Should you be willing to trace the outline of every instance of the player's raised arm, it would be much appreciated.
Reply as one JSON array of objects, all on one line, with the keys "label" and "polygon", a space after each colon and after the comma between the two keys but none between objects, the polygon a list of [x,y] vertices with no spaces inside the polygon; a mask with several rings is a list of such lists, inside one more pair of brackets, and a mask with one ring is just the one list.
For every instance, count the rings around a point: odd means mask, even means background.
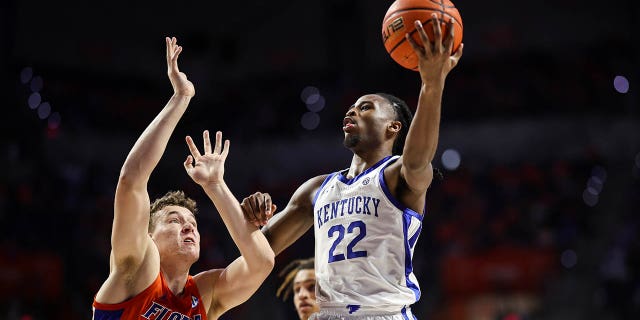
[{"label": "player's raised arm", "polygon": [[186,140],[191,153],[184,164],[186,171],[194,181],[200,185],[215,205],[233,240],[242,255],[223,270],[211,270],[200,273],[195,277],[202,294],[212,296],[208,313],[209,317],[217,318],[221,314],[245,301],[256,291],[272,270],[274,265],[274,254],[267,241],[258,228],[245,220],[239,203],[224,181],[224,164],[228,154],[230,142],[226,140],[223,147],[221,131],[216,133],[215,144],[212,149],[208,131],[204,131],[203,135],[204,141],[204,147],[202,155],[189,136]]},{"label": "player's raised arm", "polygon": [[441,103],[445,80],[450,71],[456,66],[462,54],[462,43],[455,53],[451,55],[454,37],[453,21],[448,21],[447,34],[442,42],[443,36],[437,14],[432,14],[434,38],[430,40],[420,21],[416,21],[415,25],[423,44],[419,46],[407,33],[406,38],[410,43],[419,59],[419,70],[422,82],[417,108],[408,132],[403,152],[401,174],[410,189],[417,193],[425,192],[433,178],[433,170],[431,164],[437,150],[441,113]]},{"label": "player's raised arm", "polygon": [[[167,143],[179,120],[182,116],[195,92],[193,85],[178,68],[177,60],[183,48],[178,46],[175,38],[166,38],[166,48],[167,72],[173,88],[174,93],[166,105],[144,131],[138,139],[129,153],[121,170],[116,191],[114,209],[114,219],[111,238],[112,250],[112,272],[130,274],[137,271],[143,262],[145,254],[152,243],[148,235],[148,230],[150,203],[149,196],[147,192],[147,183],[152,172],[156,166],[165,150]],[[149,271],[150,283],[157,274],[159,263],[155,263],[156,271]]]}]

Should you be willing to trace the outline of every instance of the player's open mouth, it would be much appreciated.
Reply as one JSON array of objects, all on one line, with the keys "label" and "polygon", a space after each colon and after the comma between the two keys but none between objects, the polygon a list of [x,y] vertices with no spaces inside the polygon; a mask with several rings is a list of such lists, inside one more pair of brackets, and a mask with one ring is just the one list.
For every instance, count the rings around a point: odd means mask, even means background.
[{"label": "player's open mouth", "polygon": [[183,241],[183,242],[188,243],[195,243],[195,240],[192,238],[185,238]]},{"label": "player's open mouth", "polygon": [[351,128],[355,127],[355,123],[352,118],[346,117],[345,117],[343,121],[343,130],[351,129]]}]

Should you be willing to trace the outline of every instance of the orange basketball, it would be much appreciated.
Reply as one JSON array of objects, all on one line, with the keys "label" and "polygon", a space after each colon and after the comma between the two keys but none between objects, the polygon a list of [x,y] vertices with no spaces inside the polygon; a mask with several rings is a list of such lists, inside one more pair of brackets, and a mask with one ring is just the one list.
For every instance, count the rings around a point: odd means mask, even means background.
[{"label": "orange basketball", "polygon": [[462,40],[463,30],[462,20],[459,12],[451,1],[447,0],[397,0],[392,3],[385,15],[382,24],[382,37],[385,48],[390,55],[392,59],[403,67],[411,70],[418,71],[418,58],[415,54],[412,47],[405,37],[405,33],[410,33],[411,37],[419,44],[423,44],[415,28],[414,22],[419,19],[432,42],[434,38],[432,20],[431,14],[436,13],[441,23],[443,37],[443,41],[448,32],[446,23],[452,19],[454,23],[454,40],[452,53],[457,50]]}]

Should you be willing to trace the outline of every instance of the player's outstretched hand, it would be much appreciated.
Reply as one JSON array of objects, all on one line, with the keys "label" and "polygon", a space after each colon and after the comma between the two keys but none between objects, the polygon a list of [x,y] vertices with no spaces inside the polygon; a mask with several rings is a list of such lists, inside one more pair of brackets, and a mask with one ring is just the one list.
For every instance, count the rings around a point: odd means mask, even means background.
[{"label": "player's outstretched hand", "polygon": [[186,159],[184,163],[185,169],[190,177],[197,183],[202,186],[209,184],[217,184],[223,182],[224,170],[224,166],[228,153],[230,144],[229,140],[225,140],[224,147],[222,143],[222,134],[220,131],[216,132],[215,145],[212,150],[208,129],[203,132],[204,148],[204,155],[200,153],[193,140],[190,136],[186,136],[186,142],[191,154]]},{"label": "player's outstretched hand", "polygon": [[266,225],[268,221],[273,215],[277,208],[277,206],[272,203],[271,196],[267,193],[257,192],[243,199],[241,206],[246,220],[252,223],[258,227]]},{"label": "player's outstretched hand", "polygon": [[195,95],[195,89],[192,83],[189,81],[184,73],[179,71],[177,59],[182,51],[182,47],[177,44],[177,40],[174,36],[173,38],[165,37],[166,47],[167,70],[170,81],[174,90],[174,95],[192,97]]},{"label": "player's outstretched hand", "polygon": [[463,44],[460,45],[456,52],[451,55],[454,39],[454,32],[453,20],[449,21],[447,27],[448,31],[443,42],[443,36],[440,21],[436,13],[432,15],[432,21],[434,39],[430,39],[423,27],[422,23],[418,20],[415,21],[415,26],[422,42],[421,46],[407,33],[405,37],[412,47],[419,59],[419,69],[423,82],[427,83],[432,80],[443,80],[448,74],[457,64],[463,53]]}]

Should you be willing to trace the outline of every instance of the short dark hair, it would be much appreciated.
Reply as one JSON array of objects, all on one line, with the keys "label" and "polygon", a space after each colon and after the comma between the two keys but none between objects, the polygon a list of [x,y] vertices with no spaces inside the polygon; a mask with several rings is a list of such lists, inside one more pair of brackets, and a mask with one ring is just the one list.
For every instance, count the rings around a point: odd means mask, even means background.
[{"label": "short dark hair", "polygon": [[392,152],[393,155],[401,155],[403,151],[408,130],[412,120],[413,114],[408,106],[405,101],[393,95],[386,93],[379,93],[375,94],[378,95],[389,101],[393,108],[396,116],[395,120],[400,121],[402,126],[394,142]]},{"label": "short dark hair", "polygon": [[152,232],[155,225],[155,218],[158,212],[165,207],[173,205],[183,207],[191,211],[195,215],[197,212],[197,207],[196,203],[193,199],[189,198],[185,195],[183,191],[169,191],[162,197],[157,199],[152,202],[150,207],[149,232]]},{"label": "short dark hair", "polygon": [[301,259],[295,260],[290,263],[279,273],[279,277],[285,277],[282,283],[278,289],[276,295],[284,300],[286,300],[293,291],[293,281],[298,272],[302,270],[310,269],[314,270],[314,258],[310,258],[306,259]]}]

